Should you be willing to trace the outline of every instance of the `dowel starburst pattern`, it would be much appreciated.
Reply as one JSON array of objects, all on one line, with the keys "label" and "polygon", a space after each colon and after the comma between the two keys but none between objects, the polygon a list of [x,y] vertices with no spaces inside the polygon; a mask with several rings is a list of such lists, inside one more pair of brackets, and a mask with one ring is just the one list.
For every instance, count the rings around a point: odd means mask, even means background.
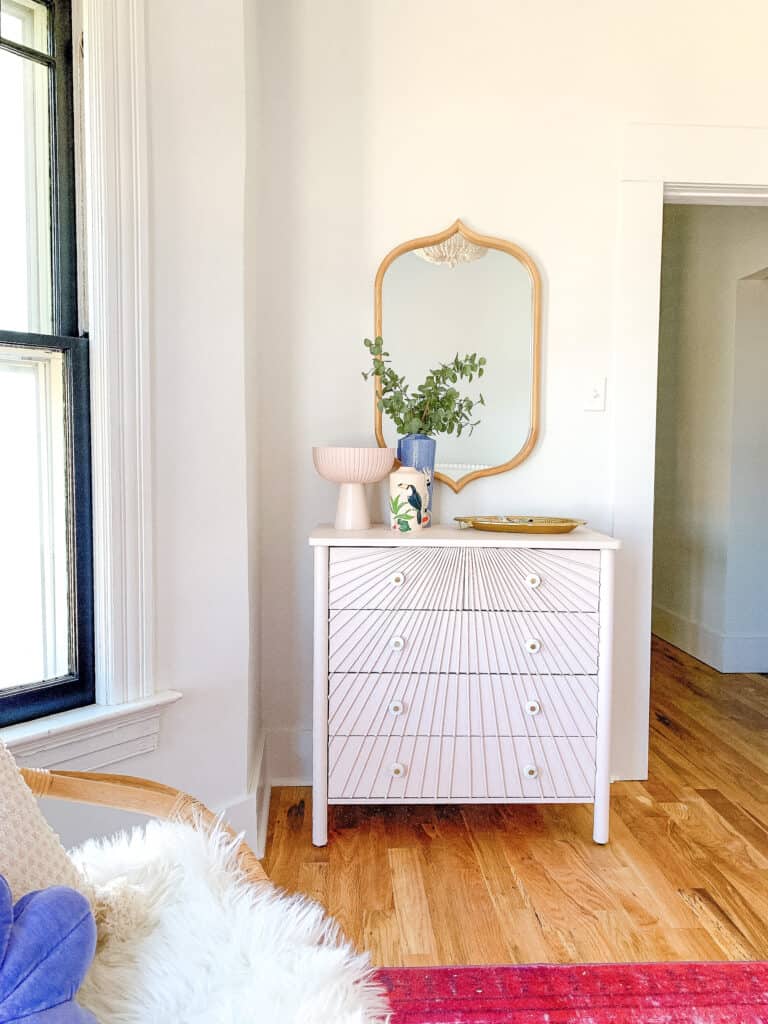
[{"label": "dowel starburst pattern", "polygon": [[336,548],[331,551],[329,592],[329,798],[335,802],[349,801],[576,800],[593,799],[597,735],[600,559],[598,551],[480,547],[364,549]]}]

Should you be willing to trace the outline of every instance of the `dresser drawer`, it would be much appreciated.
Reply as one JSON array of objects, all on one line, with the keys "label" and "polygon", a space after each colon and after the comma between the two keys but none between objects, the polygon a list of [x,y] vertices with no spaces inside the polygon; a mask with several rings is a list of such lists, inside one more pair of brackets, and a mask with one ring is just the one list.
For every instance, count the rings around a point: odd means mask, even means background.
[{"label": "dresser drawer", "polygon": [[595,740],[586,738],[434,737],[351,737],[331,737],[329,745],[329,768],[328,795],[330,801],[415,802],[463,802],[471,800],[592,800],[594,793],[595,761]]},{"label": "dresser drawer", "polygon": [[459,548],[424,547],[420,548],[330,548],[329,585],[329,609],[462,609],[464,584],[463,577],[464,550]]},{"label": "dresser drawer", "polygon": [[401,736],[595,736],[597,721],[597,680],[590,676],[517,676],[446,673],[379,674],[348,673],[331,675],[329,682],[329,731],[332,736],[354,735]]},{"label": "dresser drawer", "polygon": [[599,605],[600,552],[595,550],[556,550],[493,548],[466,548],[465,553],[465,582],[463,608],[468,610],[573,611],[597,612]]},{"label": "dresser drawer", "polygon": [[329,673],[351,672],[410,673],[414,672],[459,673],[595,675],[598,667],[598,616],[594,613],[403,611],[340,610],[331,612],[329,620]]},{"label": "dresser drawer", "polygon": [[412,548],[330,548],[329,609],[498,610],[519,611],[598,611],[600,551],[521,549],[483,547],[452,548],[431,546]]}]

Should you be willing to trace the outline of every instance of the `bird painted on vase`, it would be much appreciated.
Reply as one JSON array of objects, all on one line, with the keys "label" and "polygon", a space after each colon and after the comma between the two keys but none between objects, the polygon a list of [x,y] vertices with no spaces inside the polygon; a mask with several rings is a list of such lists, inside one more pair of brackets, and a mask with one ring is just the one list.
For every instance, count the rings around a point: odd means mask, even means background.
[{"label": "bird painted on vase", "polygon": [[413,485],[409,484],[406,489],[407,502],[414,508],[416,512],[417,524],[422,525],[422,500],[421,496]]}]

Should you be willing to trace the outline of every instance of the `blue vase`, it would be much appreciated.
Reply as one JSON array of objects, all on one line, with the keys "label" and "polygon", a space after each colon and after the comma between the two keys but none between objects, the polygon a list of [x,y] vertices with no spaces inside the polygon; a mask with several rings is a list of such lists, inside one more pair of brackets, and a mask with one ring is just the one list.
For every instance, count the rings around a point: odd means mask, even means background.
[{"label": "blue vase", "polygon": [[397,449],[397,457],[402,465],[409,466],[422,471],[426,474],[427,479],[428,501],[426,522],[422,521],[422,527],[431,526],[434,471],[436,448],[436,443],[434,439],[426,435],[416,433],[403,436],[398,440]]}]

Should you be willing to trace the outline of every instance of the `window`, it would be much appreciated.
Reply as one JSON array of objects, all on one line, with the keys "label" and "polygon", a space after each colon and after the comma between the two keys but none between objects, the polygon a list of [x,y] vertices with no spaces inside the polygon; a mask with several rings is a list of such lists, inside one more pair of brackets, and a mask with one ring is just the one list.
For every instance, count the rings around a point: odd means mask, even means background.
[{"label": "window", "polygon": [[94,702],[93,594],[91,532],[88,341],[78,333],[71,10],[62,0],[0,0],[0,727]]}]

